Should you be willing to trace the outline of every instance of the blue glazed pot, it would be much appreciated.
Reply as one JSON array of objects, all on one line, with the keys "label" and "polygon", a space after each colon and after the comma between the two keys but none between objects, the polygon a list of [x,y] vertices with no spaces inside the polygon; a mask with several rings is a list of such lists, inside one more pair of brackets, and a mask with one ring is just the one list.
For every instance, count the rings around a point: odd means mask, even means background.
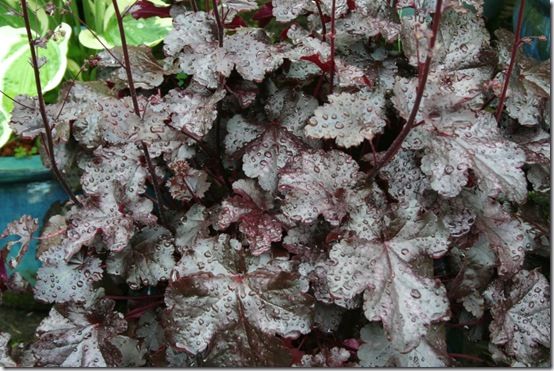
[{"label": "blue glazed pot", "polygon": [[[550,40],[551,36],[550,13],[550,4],[548,0],[527,0],[523,14],[523,20],[521,34],[522,37],[529,36],[535,36],[544,35],[548,39],[545,41],[534,40],[529,44],[523,46],[524,52],[529,56],[542,61],[550,58]],[[516,29],[519,9],[522,0],[518,0],[514,9],[513,16],[513,28]]]},{"label": "blue glazed pot", "polygon": [[[48,210],[55,201],[63,202],[67,200],[65,192],[51,176],[50,171],[43,166],[39,155],[22,158],[8,157],[0,157],[0,234],[8,223],[20,218],[24,213],[39,219],[39,230],[43,227]],[[40,266],[40,262],[36,259],[37,239],[33,239],[27,252],[15,270],[27,281],[34,285],[36,271]],[[8,259],[16,255],[19,249],[15,247],[8,255]],[[9,238],[0,241],[0,249],[4,247]],[[7,275],[13,274],[14,270],[6,266]]]}]

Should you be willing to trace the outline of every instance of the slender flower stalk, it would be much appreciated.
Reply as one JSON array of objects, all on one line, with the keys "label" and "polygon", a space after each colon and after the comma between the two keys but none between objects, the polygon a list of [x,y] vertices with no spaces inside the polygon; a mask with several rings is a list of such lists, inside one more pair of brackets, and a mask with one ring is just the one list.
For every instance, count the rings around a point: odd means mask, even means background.
[{"label": "slender flower stalk", "polygon": [[[135,114],[141,119],[141,116],[135,87],[131,69],[130,61],[123,22],[123,20],[116,0],[112,0],[120,34],[121,44],[124,60],[124,64],[131,97]],[[141,146],[152,182],[157,202],[160,221],[163,226],[165,223],[161,193],[155,172],[146,143],[141,140]]]},{"label": "slender flower stalk", "polygon": [[325,20],[321,7],[320,2],[322,0],[316,0],[315,2],[318,12],[322,28],[322,41],[325,42],[326,40],[326,33],[327,33],[326,29],[326,25]]},{"label": "slender flower stalk", "polygon": [[335,27],[336,11],[336,0],[332,0],[331,19],[331,28],[330,39],[331,57],[330,55],[331,60],[330,83],[331,88],[330,90],[332,94],[334,86],[335,66],[335,37],[336,31]]},{"label": "slender flower stalk", "polygon": [[65,180],[57,165],[54,153],[54,147],[51,128],[46,111],[46,109],[40,78],[39,66],[32,34],[26,0],[21,0],[22,11],[31,54],[31,62],[34,73],[35,81],[40,112],[45,132],[42,138],[50,163],[53,172],[56,178],[64,190],[70,198],[76,205],[81,206],[81,204]]},{"label": "slender flower stalk", "polygon": [[222,47],[223,45],[224,30],[224,26],[220,16],[217,4],[217,0],[212,0],[213,6],[213,10],[216,21],[218,34],[218,39],[219,47]]},{"label": "slender flower stalk", "polygon": [[394,158],[396,154],[400,149],[403,142],[412,129],[416,126],[416,118],[423,96],[431,65],[433,51],[437,38],[442,10],[442,0],[437,0],[432,26],[432,33],[429,45],[429,49],[422,71],[417,88],[415,101],[409,116],[408,120],[381,160],[369,173],[369,178],[375,177],[380,169]]},{"label": "slender flower stalk", "polygon": [[500,120],[503,110],[505,103],[507,91],[513,70],[515,64],[517,52],[521,41],[521,31],[523,19],[523,14],[526,0],[521,0],[520,6],[518,14],[517,23],[514,42],[512,46],[511,53],[510,63],[507,70],[504,81],[503,87],[497,108],[496,113],[496,118],[497,122]]}]

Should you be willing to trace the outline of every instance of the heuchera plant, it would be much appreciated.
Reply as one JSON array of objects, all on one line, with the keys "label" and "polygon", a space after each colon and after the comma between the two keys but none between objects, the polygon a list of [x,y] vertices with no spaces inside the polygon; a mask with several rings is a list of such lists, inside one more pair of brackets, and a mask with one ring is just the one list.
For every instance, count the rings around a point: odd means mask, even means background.
[{"label": "heuchera plant", "polygon": [[[502,29],[490,36],[482,18],[482,0],[276,0],[262,5],[253,0],[174,1],[169,12],[174,26],[163,42],[164,59],[156,59],[148,47],[127,47],[121,13],[114,1],[123,46],[104,51],[88,62],[104,80],[67,83],[57,104],[45,105],[43,97],[17,97],[10,127],[23,138],[42,137],[43,157],[71,198],[37,237],[37,221],[27,215],[7,226],[2,236],[20,236],[6,247],[21,246],[20,256],[4,263],[15,266],[33,238],[40,238],[38,257],[42,263],[32,290],[36,299],[54,305],[37,329],[35,341],[15,357],[8,347],[9,334],[0,332],[0,364],[26,366],[395,366],[400,367],[474,365],[549,366],[550,300],[549,266],[539,262],[549,259],[549,225],[536,202],[550,193],[550,60],[540,63],[522,54],[521,47],[527,40]],[[41,93],[37,55],[31,55]],[[156,15],[154,5],[142,0],[139,5]],[[189,76],[182,88],[177,82],[176,74]],[[17,279],[4,277],[4,286],[15,286]],[[39,45],[29,31],[31,50]],[[21,0],[28,29],[26,0]]]}]

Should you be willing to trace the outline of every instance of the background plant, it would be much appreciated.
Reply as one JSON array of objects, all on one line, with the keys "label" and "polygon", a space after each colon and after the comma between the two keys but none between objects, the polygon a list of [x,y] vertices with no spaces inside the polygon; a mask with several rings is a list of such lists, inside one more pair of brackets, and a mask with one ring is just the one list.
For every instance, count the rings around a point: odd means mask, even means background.
[{"label": "background plant", "polygon": [[[550,343],[549,220],[545,220],[544,202],[550,191],[549,63],[527,58],[519,49],[528,41],[501,29],[491,36],[481,20],[482,4],[479,0],[274,2],[261,5],[251,1],[198,3],[193,0],[171,5],[172,29],[163,41],[164,60],[157,60],[149,48],[126,45],[124,9],[113,4],[122,47],[100,52],[94,61],[98,82],[70,82],[61,90],[59,102],[43,106],[40,88],[36,99],[18,95],[10,126],[22,138],[51,137],[44,155],[46,165],[60,168],[60,181],[77,172],[81,183],[68,191],[72,198],[41,232],[40,267],[33,293],[37,300],[53,304],[49,314],[38,327],[35,340],[17,355],[8,349],[9,334],[1,334],[0,357],[3,363],[31,366],[224,366],[410,366],[483,365],[546,366]],[[7,248],[20,244],[22,253],[38,227],[35,219],[27,215],[9,225],[2,235],[19,235]],[[17,288],[16,277],[4,283]],[[17,265],[18,257],[5,263]]]},{"label": "background plant", "polygon": [[[111,1],[105,0],[62,1],[33,0],[28,2],[31,27],[39,41],[37,51],[40,57],[49,60],[41,68],[41,78],[44,93],[51,92],[44,97],[50,103],[56,101],[61,82],[76,79],[81,81],[95,79],[94,70],[87,69],[87,59],[94,55],[96,49],[111,48],[121,44]],[[5,37],[0,49],[0,89],[3,93],[0,99],[0,148],[10,139],[11,131],[8,124],[13,105],[12,98],[18,94],[36,95],[36,89],[33,77],[33,71],[29,62],[30,54],[19,0],[0,0],[0,30]],[[129,45],[157,45],[169,31],[171,24],[170,16],[161,12],[156,15],[141,12],[140,4],[135,4],[135,9],[126,13],[123,18],[126,29],[132,36],[129,40]],[[120,6],[133,5],[134,1],[120,0]],[[161,1],[156,1],[157,6],[167,6]]]}]

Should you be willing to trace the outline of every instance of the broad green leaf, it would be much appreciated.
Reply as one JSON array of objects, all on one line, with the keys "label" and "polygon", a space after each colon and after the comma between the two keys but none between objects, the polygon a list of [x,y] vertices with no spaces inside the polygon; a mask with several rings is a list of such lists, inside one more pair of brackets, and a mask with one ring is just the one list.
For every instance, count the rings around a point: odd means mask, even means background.
[{"label": "broad green leaf", "polygon": [[[50,29],[49,18],[44,9],[44,5],[49,1],[43,0],[28,0],[27,5],[29,12],[30,23],[33,30],[43,35]],[[24,28],[24,22],[23,17],[15,15],[21,13],[21,5],[19,0],[0,0],[0,26],[10,26],[16,28]]]},{"label": "broad green leaf", "polygon": [[[119,0],[118,3],[120,10],[124,15],[123,20],[128,45],[136,46],[143,45],[151,47],[156,45],[164,39],[171,29],[172,25],[171,18],[152,17],[144,19],[135,19],[130,13],[124,14],[127,7],[134,4],[135,0]],[[98,50],[102,50],[106,48],[112,48],[115,46],[121,46],[121,42],[119,30],[113,7],[111,4],[106,10],[104,14],[104,28],[102,32],[95,35],[88,29],[80,31],[79,40],[81,44],[88,48]],[[153,1],[154,5],[161,6],[165,5],[163,2]]]},{"label": "broad green leaf", "polygon": [[[25,28],[15,28],[8,26],[0,27],[2,39],[0,46],[0,89],[8,96],[13,97],[23,94],[33,96],[37,95],[33,71],[30,61],[31,55],[27,40]],[[55,31],[53,36],[48,42],[46,48],[37,48],[38,58],[46,58],[46,62],[40,69],[42,87],[43,93],[52,90],[61,82],[66,70],[67,60],[68,43],[71,33],[71,27],[63,22]],[[7,125],[14,103],[2,95],[0,102],[2,109],[0,113],[0,147],[9,139],[10,130]]]}]

